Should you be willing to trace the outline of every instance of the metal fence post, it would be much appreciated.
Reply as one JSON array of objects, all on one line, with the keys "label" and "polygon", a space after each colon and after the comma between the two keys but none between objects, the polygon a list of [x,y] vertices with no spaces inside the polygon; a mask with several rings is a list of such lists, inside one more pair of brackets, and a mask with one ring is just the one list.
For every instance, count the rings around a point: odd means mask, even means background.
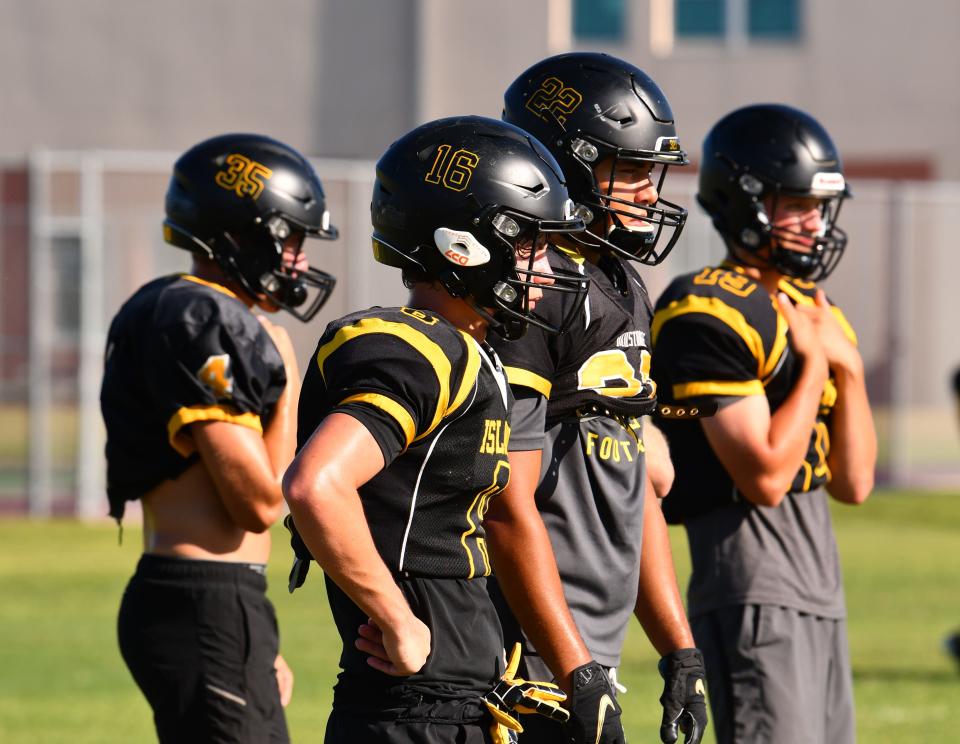
[{"label": "metal fence post", "polygon": [[102,358],[106,335],[103,316],[104,288],[104,242],[103,165],[102,158],[97,152],[83,155],[81,162],[81,262],[78,391],[77,450],[76,454],[77,484],[76,516],[89,519],[105,513],[103,459],[104,435],[99,412],[99,391],[102,372]]},{"label": "metal fence post", "polygon": [[28,367],[29,371],[28,392],[28,474],[27,497],[29,515],[34,518],[47,518],[52,512],[52,456],[51,437],[52,385],[52,349],[54,341],[53,296],[53,267],[51,237],[49,227],[51,161],[48,152],[31,153],[29,161],[29,274]]}]

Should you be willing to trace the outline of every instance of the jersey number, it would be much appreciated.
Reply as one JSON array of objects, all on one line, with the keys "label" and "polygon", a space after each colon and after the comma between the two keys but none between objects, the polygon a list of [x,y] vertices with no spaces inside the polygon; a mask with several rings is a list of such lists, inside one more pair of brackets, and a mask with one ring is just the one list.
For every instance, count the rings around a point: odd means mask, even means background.
[{"label": "jersey number", "polygon": [[600,394],[612,397],[633,397],[639,394],[648,385],[652,395],[657,388],[650,376],[651,355],[647,350],[641,350],[641,363],[638,380],[635,370],[621,349],[598,352],[586,360],[578,371],[578,389],[583,390],[591,389]]}]

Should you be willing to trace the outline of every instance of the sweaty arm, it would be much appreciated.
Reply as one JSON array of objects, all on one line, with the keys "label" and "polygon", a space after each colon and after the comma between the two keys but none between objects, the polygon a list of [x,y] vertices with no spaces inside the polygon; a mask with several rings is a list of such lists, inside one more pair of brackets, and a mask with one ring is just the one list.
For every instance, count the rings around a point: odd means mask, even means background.
[{"label": "sweaty arm", "polygon": [[381,642],[388,660],[371,655],[367,663],[383,672],[397,676],[409,675],[421,670],[431,647],[429,629],[415,617],[390,571],[378,553],[365,516],[358,489],[384,468],[384,457],[378,441],[361,422],[347,414],[334,412],[324,419],[288,468],[283,480],[283,492],[302,539],[325,572],[369,617],[382,635]]},{"label": "sweaty arm", "polygon": [[674,467],[670,457],[669,446],[663,433],[647,417],[644,421],[644,434],[643,438],[647,468],[649,479],[648,486],[652,486],[652,491],[648,489],[647,493],[654,493],[659,500],[665,498],[671,489],[675,475]]},{"label": "sweaty arm", "polygon": [[877,449],[877,440],[861,365],[859,370],[833,370],[838,394],[837,402],[832,410],[830,429],[830,443],[831,447],[828,463],[831,473],[831,479],[827,486],[828,492],[839,501],[852,504],[862,504],[868,497],[873,488]]},{"label": "sweaty arm", "polygon": [[[643,535],[640,564],[639,589],[634,612],[651,643],[660,655],[664,656],[678,649],[694,647],[694,642],[678,588],[667,527],[658,499],[647,499],[644,508]],[[651,493],[652,485],[648,476],[646,488]]]},{"label": "sweaty arm", "polygon": [[571,689],[571,674],[574,669],[591,661],[590,654],[581,638],[566,602],[548,533],[536,506],[535,491],[539,480],[542,450],[513,450],[509,454],[511,473],[509,485],[492,503],[484,521],[487,543],[499,583],[512,611],[537,650],[555,676],[560,687],[569,693]]}]

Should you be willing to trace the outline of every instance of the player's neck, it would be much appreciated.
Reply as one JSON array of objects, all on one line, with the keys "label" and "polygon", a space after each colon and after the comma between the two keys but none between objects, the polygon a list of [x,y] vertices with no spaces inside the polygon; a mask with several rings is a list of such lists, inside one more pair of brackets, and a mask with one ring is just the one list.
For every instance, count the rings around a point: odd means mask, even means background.
[{"label": "player's neck", "polygon": [[771,296],[775,296],[778,290],[778,286],[781,279],[785,276],[774,268],[766,265],[756,265],[749,263],[745,260],[731,252],[728,254],[724,263],[734,266],[740,271],[764,287]]},{"label": "player's neck", "polygon": [[196,258],[193,262],[190,273],[199,279],[222,286],[234,293],[237,297],[248,306],[252,308],[255,303],[241,287],[235,282],[228,278],[219,265],[212,261],[201,258]]},{"label": "player's neck", "polygon": [[414,308],[429,311],[442,317],[459,329],[467,333],[480,342],[485,340],[489,324],[463,299],[451,297],[443,287],[437,284],[418,283],[412,288],[408,305]]}]

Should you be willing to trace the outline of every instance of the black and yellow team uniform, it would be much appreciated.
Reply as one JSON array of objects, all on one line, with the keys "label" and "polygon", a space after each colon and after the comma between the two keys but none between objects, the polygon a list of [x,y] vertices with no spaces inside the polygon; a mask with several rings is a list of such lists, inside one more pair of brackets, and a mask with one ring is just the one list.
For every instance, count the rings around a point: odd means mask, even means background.
[{"label": "black and yellow team uniform", "polygon": [[[111,517],[121,520],[127,501],[136,500],[167,479],[175,479],[200,458],[185,427],[197,421],[226,421],[262,431],[287,383],[283,362],[269,335],[243,302],[225,288],[185,274],[159,278],[143,286],[125,303],[113,321],[108,335],[101,403],[107,434],[107,484]],[[274,609],[266,597],[264,566],[211,561],[187,560],[144,554],[126,589],[118,618],[119,645],[125,661],[153,710],[160,742],[288,742],[274,666],[279,644]]]},{"label": "black and yellow team uniform", "polygon": [[[673,487],[663,505],[668,522],[684,524],[688,534],[693,568],[688,591],[688,612],[696,641],[704,654],[718,741],[767,741],[768,731],[777,731],[777,742],[788,741],[781,732],[795,731],[795,741],[852,742],[853,721],[849,663],[844,626],[845,608],[839,562],[824,486],[829,482],[830,422],[838,391],[831,379],[825,386],[806,457],[780,506],[758,507],[742,497],[710,446],[699,420],[663,419],[661,425],[669,440],[676,473]],[[764,395],[774,413],[788,396],[801,370],[789,344],[789,329],[772,296],[737,265],[726,263],[675,279],[658,300],[653,326],[653,370],[661,406],[688,410],[709,405],[727,406],[746,396]],[[795,304],[813,305],[816,285],[787,277],[778,286]],[[838,307],[832,310],[849,337],[855,342],[853,331]],[[827,732],[810,732],[810,721],[827,721]]]},{"label": "black and yellow team uniform", "polygon": [[394,575],[414,614],[431,629],[431,651],[422,671],[400,679],[371,668],[353,643],[367,616],[329,577],[326,583],[331,610],[344,645],[326,742],[487,742],[486,713],[480,697],[504,670],[501,627],[485,586],[491,569],[481,522],[490,502],[507,485],[510,392],[494,350],[429,312],[407,308],[376,308],[344,317],[327,327],[302,386],[298,418],[298,443],[301,448],[326,416],[337,411],[354,417],[370,431],[382,450],[385,468],[358,490],[377,552]]},{"label": "black and yellow team uniform", "polygon": [[[643,281],[628,262],[608,255],[596,265],[573,253],[550,255],[554,267],[581,272],[590,279],[588,296],[568,331],[561,335],[547,334],[534,326],[517,342],[498,342],[497,347],[517,400],[511,419],[511,450],[542,450],[541,472],[535,497],[552,544],[567,603],[591,656],[607,669],[618,667],[625,634],[637,597],[643,516],[646,466],[638,417],[653,412],[656,389],[650,378],[649,332],[652,310]],[[493,591],[503,618],[508,648],[515,639],[523,641],[527,678],[548,679],[552,676],[528,639],[524,638],[495,586]],[[538,303],[537,312],[551,319],[566,318],[571,295],[548,293]],[[523,736],[523,741],[553,740],[564,733],[555,722],[535,717]]]}]

